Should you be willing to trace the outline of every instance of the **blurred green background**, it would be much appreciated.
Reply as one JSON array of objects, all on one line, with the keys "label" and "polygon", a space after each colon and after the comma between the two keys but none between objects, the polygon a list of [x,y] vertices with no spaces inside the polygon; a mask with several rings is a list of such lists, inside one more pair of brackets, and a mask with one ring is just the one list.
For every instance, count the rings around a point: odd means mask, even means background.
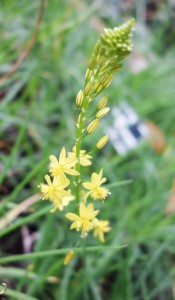
[{"label": "blurred green background", "polygon": [[[14,74],[0,86],[0,224],[11,210],[19,209],[19,204],[28,199],[35,204],[31,207],[24,210],[14,218],[7,220],[7,224],[0,229],[0,283],[6,282],[8,289],[3,299],[46,300],[85,300],[91,299],[98,300],[106,299],[115,300],[175,300],[175,198],[172,186],[175,174],[175,110],[174,106],[175,62],[175,20],[174,15],[175,7],[172,1],[137,1],[131,0],[119,1],[48,0],[40,29],[33,47],[25,60]],[[128,184],[111,188],[111,195],[102,207],[101,215],[103,219],[109,219],[112,229],[107,235],[105,245],[113,245],[128,244],[126,248],[121,250],[109,249],[83,255],[76,255],[67,266],[63,266],[64,256],[34,257],[28,260],[5,263],[4,258],[9,255],[73,247],[79,238],[77,233],[68,231],[69,223],[61,212],[50,214],[50,205],[46,202],[38,201],[38,184],[42,181],[47,169],[49,154],[57,155],[64,144],[69,151],[74,143],[75,127],[74,123],[75,99],[77,92],[82,88],[88,61],[97,40],[104,27],[113,27],[121,24],[130,17],[135,17],[136,22],[133,40],[134,50],[107,91],[111,108],[124,99],[133,107],[143,120],[149,122],[153,135],[150,143],[145,142],[123,156],[119,156],[110,144],[98,153],[94,159],[95,164],[90,171],[104,167],[105,175],[110,183],[131,179]],[[0,0],[0,79],[10,70],[31,37],[40,9],[41,1],[13,0]],[[99,138],[99,130],[87,140],[86,148],[91,149]],[[88,245],[101,245],[89,235],[87,239]]]}]

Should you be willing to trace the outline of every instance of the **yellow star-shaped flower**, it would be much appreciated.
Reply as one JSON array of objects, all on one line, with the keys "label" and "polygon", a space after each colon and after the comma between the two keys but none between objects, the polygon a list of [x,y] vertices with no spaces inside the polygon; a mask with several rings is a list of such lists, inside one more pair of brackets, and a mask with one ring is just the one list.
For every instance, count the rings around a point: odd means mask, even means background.
[{"label": "yellow star-shaped flower", "polygon": [[65,173],[71,175],[79,175],[79,173],[75,170],[73,168],[77,162],[77,159],[73,157],[66,157],[66,151],[64,147],[62,149],[58,161],[57,158],[53,155],[52,155],[49,157],[51,162],[49,166],[49,170],[52,176],[55,177],[60,177],[64,175]]},{"label": "yellow star-shaped flower", "polygon": [[89,192],[85,195],[84,199],[85,203],[87,199],[90,195],[92,199],[97,200],[102,200],[106,198],[110,193],[109,190],[101,186],[105,181],[106,183],[106,178],[102,178],[103,173],[103,169],[101,169],[99,173],[100,174],[94,173],[92,173],[91,180],[91,182],[85,182],[82,184],[85,189],[89,190]]},{"label": "yellow star-shaped flower", "polygon": [[43,198],[41,199],[49,200],[53,203],[54,207],[54,208],[52,211],[52,212],[56,210],[56,209],[63,210],[63,207],[69,204],[69,202],[73,200],[75,198],[71,195],[70,191],[66,191],[65,188],[69,185],[69,181],[67,178],[65,182],[65,177],[61,178],[55,177],[54,178],[52,183],[50,176],[46,174],[45,179],[47,183],[48,184],[45,184],[41,183],[39,187],[41,191]]},{"label": "yellow star-shaped flower", "polygon": [[[92,156],[88,155],[85,150],[80,150],[80,157],[79,159],[80,165],[85,166],[90,166],[92,164],[90,160],[91,158],[92,160]],[[68,152],[68,157],[75,158],[77,161],[78,162],[77,158],[76,157],[76,149],[77,148],[73,147],[73,152]]]},{"label": "yellow star-shaped flower", "polygon": [[94,232],[93,233],[94,237],[98,237],[101,242],[102,242],[106,241],[104,239],[104,233],[108,232],[112,229],[109,226],[109,221],[99,220],[96,218],[93,221],[94,228]]},{"label": "yellow star-shaped flower", "polygon": [[86,207],[84,203],[82,202],[79,207],[79,215],[73,214],[75,213],[67,213],[65,216],[72,221],[74,221],[70,227],[70,229],[76,229],[78,232],[81,228],[82,230],[82,236],[85,236],[87,233],[88,232],[93,229],[93,225],[92,221],[96,216],[99,212],[99,210],[94,210],[94,208],[93,204],[90,204]]}]

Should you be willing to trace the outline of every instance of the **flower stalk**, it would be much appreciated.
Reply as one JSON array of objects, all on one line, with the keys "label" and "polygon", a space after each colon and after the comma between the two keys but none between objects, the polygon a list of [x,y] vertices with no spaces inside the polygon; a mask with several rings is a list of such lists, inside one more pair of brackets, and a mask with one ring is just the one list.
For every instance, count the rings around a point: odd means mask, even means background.
[{"label": "flower stalk", "polygon": [[[40,187],[43,199],[51,201],[54,207],[51,211],[62,210],[69,205],[71,206],[72,201],[76,201],[77,207],[75,211],[66,213],[65,217],[73,222],[70,228],[81,232],[81,236],[85,237],[89,232],[93,230],[93,236],[99,238],[100,242],[104,242],[104,234],[111,230],[108,220],[99,220],[96,217],[100,210],[95,207],[98,201],[106,201],[106,198],[110,195],[110,191],[102,185],[107,181],[103,174],[103,168],[98,172],[93,172],[89,180],[84,180],[81,166],[86,167],[90,166],[92,157],[82,147],[84,139],[86,136],[94,133],[100,124],[100,119],[104,117],[110,110],[110,106],[106,107],[108,98],[104,95],[98,104],[95,103],[96,97],[111,84],[114,74],[122,67],[122,61],[132,50],[131,34],[134,21],[130,20],[125,24],[119,27],[112,29],[105,29],[97,43],[88,64],[88,67],[85,76],[85,81],[84,88],[77,93],[76,100],[76,104],[78,115],[76,123],[76,142],[72,152],[66,153],[66,150],[63,146],[58,160],[54,155],[50,156],[50,161],[49,169],[50,175],[45,175],[46,184],[40,184]],[[102,149],[108,141],[108,136],[106,135],[97,141],[95,146],[96,150]],[[95,106],[94,113],[88,117],[89,109],[90,105]],[[69,188],[71,181],[73,184],[73,193]],[[66,176],[75,176],[73,180]],[[93,200],[94,204],[89,202]],[[92,149],[90,153],[93,153]],[[68,262],[70,257],[68,256]]]}]

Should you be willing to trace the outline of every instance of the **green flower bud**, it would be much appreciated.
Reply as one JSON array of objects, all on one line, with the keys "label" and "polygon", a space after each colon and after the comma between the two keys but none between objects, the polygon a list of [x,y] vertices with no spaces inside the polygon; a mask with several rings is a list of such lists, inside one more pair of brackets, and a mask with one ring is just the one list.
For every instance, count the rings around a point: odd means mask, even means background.
[{"label": "green flower bud", "polygon": [[86,129],[88,133],[89,134],[95,131],[95,130],[98,126],[100,122],[99,119],[96,119],[94,120],[88,125]]},{"label": "green flower bud", "polygon": [[110,74],[107,75],[102,78],[101,84],[103,87],[103,89],[109,86],[111,83],[113,79],[113,76]]},{"label": "green flower bud", "polygon": [[83,91],[81,90],[80,90],[77,95],[76,100],[76,105],[77,107],[81,107],[84,97]]},{"label": "green flower bud", "polygon": [[99,119],[103,118],[110,110],[110,108],[108,107],[106,107],[102,109],[96,114],[96,118]]},{"label": "green flower bud", "polygon": [[108,139],[108,135],[103,136],[97,143],[96,146],[97,149],[100,149],[104,147],[107,143],[109,138]]},{"label": "green flower bud", "polygon": [[106,106],[108,99],[105,95],[100,101],[97,107],[99,111],[100,110],[102,109]]},{"label": "green flower bud", "polygon": [[100,91],[104,88],[103,87],[100,82],[96,82],[94,88],[94,89],[97,94],[101,92]]},{"label": "green flower bud", "polygon": [[96,62],[96,57],[92,56],[89,62],[88,67],[90,70],[93,70],[95,66]]},{"label": "green flower bud", "polygon": [[89,69],[87,69],[85,76],[85,80],[88,81],[89,81],[93,74],[93,71]]},{"label": "green flower bud", "polygon": [[85,96],[90,96],[91,92],[92,94],[93,88],[94,88],[92,83],[90,82],[88,82],[85,88],[84,92]]}]

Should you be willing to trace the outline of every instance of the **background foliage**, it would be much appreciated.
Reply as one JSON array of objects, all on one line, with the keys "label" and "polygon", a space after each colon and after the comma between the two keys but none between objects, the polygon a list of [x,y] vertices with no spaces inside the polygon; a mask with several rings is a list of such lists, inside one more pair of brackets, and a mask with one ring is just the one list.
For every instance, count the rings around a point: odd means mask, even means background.
[{"label": "background foliage", "polygon": [[[35,203],[3,227],[0,232],[0,282],[6,282],[8,289],[3,299],[22,299],[26,300],[47,299],[84,299],[169,300],[173,299],[175,272],[175,218],[173,212],[172,184],[175,172],[174,82],[175,78],[173,8],[164,1],[141,1],[136,5],[134,1],[73,1],[54,0],[48,1],[41,27],[34,46],[27,58],[15,74],[0,87],[0,210],[1,222],[14,207],[18,212],[21,203],[28,198]],[[136,30],[134,36],[135,50],[108,90],[111,108],[124,98],[138,112],[143,119],[154,123],[155,131],[151,145],[146,142],[122,157],[117,154],[110,144],[94,158],[96,171],[103,167],[109,183],[131,180],[128,184],[111,188],[112,195],[106,202],[102,217],[110,220],[112,230],[107,236],[106,245],[114,245],[127,244],[126,249],[118,250],[112,248],[75,256],[67,267],[63,265],[65,255],[37,257],[19,262],[4,262],[7,255],[74,247],[78,235],[68,230],[69,223],[64,220],[61,213],[49,214],[50,207],[47,202],[37,201],[38,185],[43,179],[48,163],[48,155],[52,153],[58,155],[63,144],[70,150],[74,141],[74,124],[75,98],[77,91],[81,89],[88,60],[103,27],[113,27],[122,23],[125,17],[136,17]],[[0,75],[8,72],[29,38],[34,27],[40,5],[39,1],[0,0]],[[91,148],[99,136],[98,130],[92,138],[88,139],[87,148]],[[100,245],[89,236],[88,245]],[[171,195],[171,207],[168,203]]]}]

